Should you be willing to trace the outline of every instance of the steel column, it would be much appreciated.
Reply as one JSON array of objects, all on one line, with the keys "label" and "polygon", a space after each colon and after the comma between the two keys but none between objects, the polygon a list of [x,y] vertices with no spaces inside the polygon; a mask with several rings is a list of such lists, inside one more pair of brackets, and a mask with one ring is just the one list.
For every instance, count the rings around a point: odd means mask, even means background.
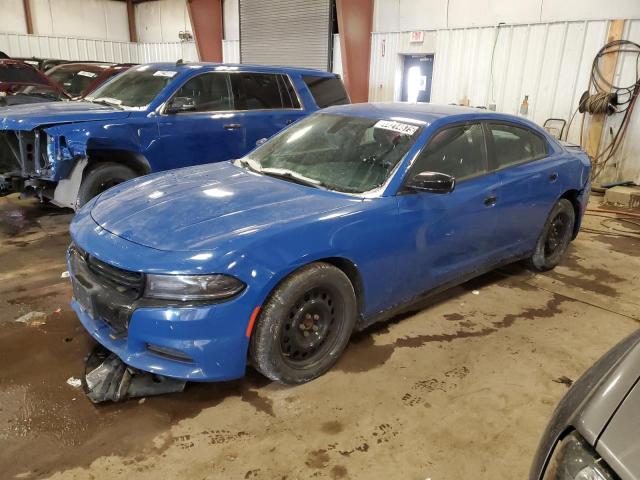
[{"label": "steel column", "polygon": [[191,24],[196,43],[199,58],[201,61],[218,62],[222,62],[222,47],[223,31],[222,8],[222,0],[188,0],[187,4]]},{"label": "steel column", "polygon": [[374,4],[373,0],[336,0],[338,24],[340,39],[344,82],[352,102],[368,102],[369,73],[372,25],[373,21],[373,12]]},{"label": "steel column", "polygon": [[126,0],[127,6],[127,12],[130,42],[136,42],[138,41],[137,37],[137,33],[135,17],[135,8],[133,0]]},{"label": "steel column", "polygon": [[34,33],[33,26],[32,13],[31,11],[30,0],[23,0],[23,5],[25,16],[25,20],[27,32],[27,34],[32,34]]}]

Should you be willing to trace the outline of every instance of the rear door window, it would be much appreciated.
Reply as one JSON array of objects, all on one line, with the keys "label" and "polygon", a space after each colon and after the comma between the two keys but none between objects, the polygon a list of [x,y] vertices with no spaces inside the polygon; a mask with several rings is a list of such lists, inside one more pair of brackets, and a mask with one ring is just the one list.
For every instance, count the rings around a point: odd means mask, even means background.
[{"label": "rear door window", "polygon": [[302,78],[309,89],[315,101],[319,108],[323,108],[334,105],[341,105],[350,103],[348,95],[340,78],[336,77],[303,76]]},{"label": "rear door window", "polygon": [[195,107],[188,112],[200,112],[223,111],[233,110],[232,100],[227,79],[227,74],[221,73],[206,73],[196,76],[190,79],[177,91],[172,100],[180,99],[183,104],[191,104]]},{"label": "rear door window", "polygon": [[439,131],[432,137],[427,146],[419,155],[412,168],[412,175],[427,171],[442,173],[452,176],[458,181],[487,173],[488,169],[483,129],[481,123],[471,123],[449,127]]},{"label": "rear door window", "polygon": [[508,124],[493,124],[489,123],[488,126],[490,132],[493,145],[493,156],[496,163],[496,168],[501,168],[534,160],[545,157],[548,154],[545,140],[540,136],[528,129]]},{"label": "rear door window", "polygon": [[232,85],[236,107],[237,110],[251,110],[280,109],[285,108],[280,90],[278,77],[276,74],[248,73],[240,73],[231,75]]}]

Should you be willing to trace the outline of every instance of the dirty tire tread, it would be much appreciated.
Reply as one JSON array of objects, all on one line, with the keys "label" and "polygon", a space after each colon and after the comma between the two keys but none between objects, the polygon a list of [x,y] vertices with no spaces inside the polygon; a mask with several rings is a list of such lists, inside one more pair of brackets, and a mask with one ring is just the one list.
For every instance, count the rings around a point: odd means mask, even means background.
[{"label": "dirty tire tread", "polygon": [[[357,318],[357,303],[354,288],[346,274],[332,265],[322,262],[316,262],[301,268],[282,281],[269,296],[263,305],[250,340],[249,354],[251,365],[267,378],[286,384],[301,384],[319,377],[333,366],[347,346]],[[312,368],[304,369],[292,368],[283,358],[280,346],[280,330],[283,326],[286,317],[295,303],[308,291],[326,282],[330,283],[341,291],[344,311],[339,328],[340,330],[333,346]]]},{"label": "dirty tire tread", "polygon": [[122,164],[111,162],[104,162],[96,165],[87,172],[84,177],[78,191],[78,208],[81,207],[94,197],[100,193],[100,187],[102,183],[114,180],[119,183],[129,180],[138,176],[132,169]]},{"label": "dirty tire tread", "polygon": [[[540,235],[538,239],[534,253],[526,262],[529,269],[540,272],[551,270],[560,263],[564,256],[572,238],[573,229],[575,224],[575,211],[571,202],[567,199],[561,198],[553,207],[547,219]],[[561,213],[565,213],[570,220],[569,227],[563,240],[563,246],[559,254],[555,255],[553,259],[546,259],[544,253],[544,247],[547,236],[554,218]]]}]

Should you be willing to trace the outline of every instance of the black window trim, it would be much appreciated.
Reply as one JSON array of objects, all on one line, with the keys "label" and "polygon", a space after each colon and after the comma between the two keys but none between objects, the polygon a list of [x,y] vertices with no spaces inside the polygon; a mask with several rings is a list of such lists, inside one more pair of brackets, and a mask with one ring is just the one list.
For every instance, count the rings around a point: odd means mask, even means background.
[{"label": "black window trim", "polygon": [[[501,119],[497,120],[486,119],[482,121],[484,125],[485,141],[487,148],[488,158],[491,170],[497,172],[507,169],[534,162],[550,157],[552,153],[548,139],[538,132],[527,126],[522,124]],[[523,160],[500,167],[498,165],[496,160],[497,156],[495,151],[495,147],[492,134],[490,129],[490,125],[503,125],[524,130],[538,137],[543,143],[545,147],[545,154],[537,156],[533,158]]]},{"label": "black window trim", "polygon": [[[212,70],[206,70],[183,80],[180,85],[176,88],[168,99],[158,107],[157,111],[163,116],[167,116],[166,110],[168,106],[180,89],[189,81],[197,76],[211,73],[222,74],[226,75],[227,83],[232,99],[232,110],[221,110],[201,112],[185,112],[182,114],[200,115],[205,114],[209,115],[218,113],[241,112],[279,111],[304,111],[305,107],[293,80],[289,74],[284,72],[265,72],[250,70],[237,70],[233,71],[225,70],[220,71]],[[296,95],[300,108],[294,108],[290,107],[284,108],[256,109],[237,109],[235,103],[235,96],[232,88],[230,75],[239,74],[245,74],[247,73],[272,75],[285,77],[289,81],[292,88]],[[280,83],[277,82],[279,90],[280,90]]]},{"label": "black window trim", "polygon": [[436,130],[414,156],[398,190],[397,195],[424,193],[428,192],[418,192],[412,189],[406,188],[406,183],[411,179],[413,174],[421,173],[414,171],[416,163],[421,154],[428,148],[437,134],[447,129],[461,126],[477,124],[481,126],[483,137],[483,149],[485,167],[485,171],[464,178],[459,180],[456,178],[456,185],[494,173],[489,157],[488,143],[487,140],[486,129],[483,124],[485,120],[479,119],[472,120],[464,120],[448,123]]}]

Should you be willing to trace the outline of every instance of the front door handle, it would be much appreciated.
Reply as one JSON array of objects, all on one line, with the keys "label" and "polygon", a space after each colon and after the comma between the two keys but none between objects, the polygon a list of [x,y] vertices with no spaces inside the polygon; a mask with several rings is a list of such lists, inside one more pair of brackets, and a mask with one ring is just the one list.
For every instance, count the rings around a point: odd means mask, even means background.
[{"label": "front door handle", "polygon": [[558,179],[558,173],[556,172],[554,172],[549,175],[549,181],[553,183],[554,182]]},{"label": "front door handle", "polygon": [[491,195],[484,200],[484,205],[488,207],[494,206],[496,204],[497,198],[495,195]]},{"label": "front door handle", "polygon": [[224,125],[224,129],[229,130],[234,130],[239,129],[243,126],[241,124],[233,123],[231,124],[226,124]]}]

